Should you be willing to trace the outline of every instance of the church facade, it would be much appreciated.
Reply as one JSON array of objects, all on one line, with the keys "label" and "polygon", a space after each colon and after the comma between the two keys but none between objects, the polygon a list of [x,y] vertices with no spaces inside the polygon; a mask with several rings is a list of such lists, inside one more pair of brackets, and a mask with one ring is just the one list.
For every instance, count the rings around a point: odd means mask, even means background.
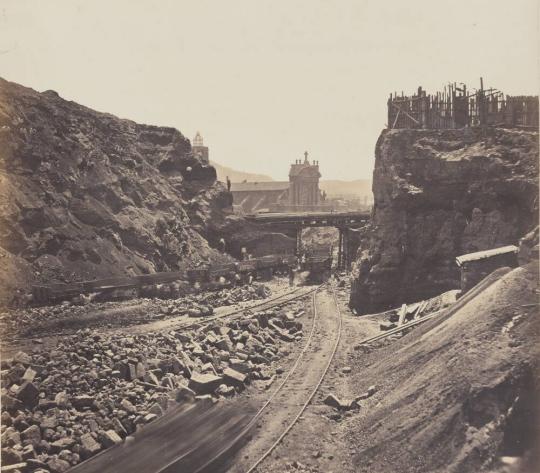
[{"label": "church facade", "polygon": [[319,180],[321,176],[319,170],[319,166],[317,161],[309,162],[307,152],[305,152],[305,157],[304,161],[298,160],[291,166],[289,174],[289,188],[288,190],[289,206],[296,207],[317,206],[321,203],[322,197],[319,188]]},{"label": "church facade", "polygon": [[320,191],[319,186],[320,173],[318,161],[309,162],[307,151],[303,160],[297,160],[291,165],[289,173],[289,181],[248,182],[232,183],[231,188],[234,204],[239,211],[248,213],[268,211],[273,212],[291,212],[324,211],[331,210],[330,206],[325,200],[325,194]]}]

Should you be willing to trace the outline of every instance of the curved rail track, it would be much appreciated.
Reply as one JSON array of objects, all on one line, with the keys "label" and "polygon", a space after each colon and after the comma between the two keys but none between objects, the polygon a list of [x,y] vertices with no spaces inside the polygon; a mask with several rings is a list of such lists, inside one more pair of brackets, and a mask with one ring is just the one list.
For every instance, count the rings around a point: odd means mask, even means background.
[{"label": "curved rail track", "polygon": [[321,284],[315,288],[292,297],[291,296],[303,288],[303,286],[299,286],[294,290],[268,300],[264,300],[251,306],[239,309],[232,312],[203,318],[197,318],[196,320],[176,325],[172,328],[177,329],[188,328],[194,326],[203,324],[203,325],[219,319],[229,318],[233,319],[242,317],[246,311],[255,310],[264,310],[273,308],[300,299],[318,291],[322,286]]},{"label": "curved rail track", "polygon": [[[253,473],[257,468],[272,452],[281,442],[298,421],[312,400],[314,396],[320,387],[327,372],[330,367],[338,348],[341,337],[342,321],[341,313],[335,292],[333,287],[329,285],[336,308],[336,313],[338,321],[337,334],[331,354],[325,367],[319,379],[303,405],[294,418],[278,438],[255,462],[245,473]],[[317,312],[314,293],[314,303],[313,305],[315,316]],[[308,343],[304,349],[307,349]],[[296,369],[296,363],[295,365],[293,369]],[[313,327],[315,324],[315,319],[314,321]]]},{"label": "curved rail track", "polygon": [[[241,407],[246,400],[241,398],[236,399],[235,414],[231,414],[226,405],[217,404],[205,412],[200,413],[197,421],[190,421],[195,425],[185,431],[189,419],[182,418],[182,412],[173,412],[153,422],[136,434],[133,442],[129,445],[123,443],[102,452],[74,467],[78,473],[96,473],[102,471],[113,471],[122,473],[133,470],[157,473],[169,473],[182,471],[200,473],[222,471],[229,465],[235,471],[254,472],[281,442],[299,420],[321,385],[337,350],[341,335],[341,315],[333,287],[324,284],[305,293],[282,300],[291,293],[257,305],[273,307],[311,294],[313,309],[309,334],[286,374],[268,398],[260,397],[260,407],[243,411]],[[252,465],[230,464],[239,459],[234,456],[241,447],[250,448],[254,443],[257,454],[252,456]],[[264,428],[249,444],[247,438],[257,424],[265,422],[269,425],[268,433]],[[333,296],[318,303],[317,296],[326,285]],[[243,311],[214,318],[240,316]],[[284,404],[280,396],[293,401]],[[321,311],[326,313],[327,317],[321,316]],[[272,412],[268,406],[276,406]]]},{"label": "curved rail track", "polygon": [[[278,394],[282,394],[292,375],[296,373],[301,362],[306,358],[306,354],[310,348],[315,350],[319,347],[313,344],[316,332],[319,316],[317,308],[316,297],[319,290],[325,286],[330,289],[335,306],[336,321],[335,334],[335,340],[332,346],[331,351],[324,368],[308,391],[308,394],[298,411],[293,416],[284,429],[268,448],[264,450],[245,472],[253,473],[276,448],[297,423],[320,387],[330,367],[338,348],[341,337],[342,319],[337,298],[333,286],[324,284],[317,287],[312,293],[313,314],[312,325],[309,335],[302,349],[291,368],[278,386],[259,409],[240,433],[229,441],[220,452],[203,465],[194,471],[194,473],[206,473],[212,471],[212,465],[222,463],[224,457],[230,456],[230,452],[236,450],[238,445],[261,418]],[[159,471],[164,472],[169,466]],[[299,374],[304,377],[305,372]]]},{"label": "curved rail track", "polygon": [[[263,300],[252,305],[221,314],[208,317],[200,317],[186,321],[181,321],[175,322],[174,318],[168,319],[164,321],[146,323],[131,325],[130,330],[134,333],[145,331],[176,330],[186,329],[190,327],[205,325],[215,320],[231,318],[232,319],[241,318],[246,311],[257,310],[265,310],[289,303],[307,296],[317,290],[320,286],[304,292],[304,286],[298,286],[293,290],[270,299]],[[20,349],[26,349],[19,343],[24,342],[25,338],[12,338],[8,352],[1,352],[4,356],[12,352],[14,353]],[[52,335],[40,334],[41,340],[56,340],[58,334]],[[126,331],[126,327],[116,327],[105,331],[118,332]],[[36,337],[29,337],[30,340]],[[165,322],[166,325],[161,325]]]}]

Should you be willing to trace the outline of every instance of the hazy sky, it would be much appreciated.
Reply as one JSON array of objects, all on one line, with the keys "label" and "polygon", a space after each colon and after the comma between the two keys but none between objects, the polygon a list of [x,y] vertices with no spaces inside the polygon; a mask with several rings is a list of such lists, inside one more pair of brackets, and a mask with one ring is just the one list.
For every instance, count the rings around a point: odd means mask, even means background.
[{"label": "hazy sky", "polygon": [[189,1],[95,0],[0,0],[0,76],[41,91],[52,89],[67,98],[96,109],[149,124],[174,126],[191,139],[200,129],[214,161],[242,170],[268,174],[277,179],[286,179],[289,164],[307,149],[313,159],[319,159],[323,178],[353,179],[371,177],[375,142],[386,121],[386,100],[391,91],[413,92],[421,84],[426,90],[437,90],[450,81],[464,82],[476,88],[482,75],[486,84],[510,94],[538,94],[538,0],[390,0],[304,0]]}]

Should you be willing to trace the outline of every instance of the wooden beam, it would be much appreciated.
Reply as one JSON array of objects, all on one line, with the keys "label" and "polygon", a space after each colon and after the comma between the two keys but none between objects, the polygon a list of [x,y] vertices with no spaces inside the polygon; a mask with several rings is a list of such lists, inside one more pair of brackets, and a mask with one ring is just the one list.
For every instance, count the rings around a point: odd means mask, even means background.
[{"label": "wooden beam", "polygon": [[394,120],[392,127],[392,129],[394,129],[398,119],[399,115],[401,111],[402,110],[398,108],[398,111]]},{"label": "wooden beam", "polygon": [[[402,112],[417,124],[419,124],[421,123],[405,111],[403,110],[399,107],[393,103],[391,104],[400,111]],[[399,115],[399,112],[398,113]]]},{"label": "wooden beam", "polygon": [[404,303],[401,307],[399,314],[398,326],[399,328],[402,324],[403,325],[407,311],[407,305],[405,304]]},{"label": "wooden beam", "polygon": [[428,302],[428,301],[423,300],[425,301],[422,301],[415,312],[414,317],[413,315],[413,320],[415,320],[419,319],[421,314],[427,306]]},{"label": "wooden beam", "polygon": [[412,327],[436,317],[440,315],[448,313],[447,309],[441,309],[416,320],[414,320],[405,324],[400,327],[396,327],[385,332],[369,338],[362,341],[355,346],[359,346],[358,347],[378,340],[383,339],[389,336],[400,332],[407,329],[407,328]]}]

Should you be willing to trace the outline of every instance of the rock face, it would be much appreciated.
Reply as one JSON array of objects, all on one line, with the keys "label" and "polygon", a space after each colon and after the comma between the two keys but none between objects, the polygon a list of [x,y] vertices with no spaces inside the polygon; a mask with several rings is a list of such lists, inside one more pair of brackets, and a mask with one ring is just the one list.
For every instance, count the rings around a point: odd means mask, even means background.
[{"label": "rock face", "polygon": [[93,110],[61,98],[53,90],[42,93],[0,79],[0,253],[4,262],[0,287],[9,290],[29,280],[66,282],[97,277],[129,275],[179,269],[181,264],[217,256],[207,238],[210,233],[217,242],[220,237],[219,230],[228,225],[232,197],[216,179],[216,170],[192,156],[190,143],[177,129],[144,125]]},{"label": "rock face", "polygon": [[515,243],[537,224],[538,204],[538,133],[496,128],[485,129],[435,130],[384,130],[377,143],[373,187],[375,201],[371,228],[359,251],[354,265],[350,304],[360,313],[367,313],[432,296],[451,289],[459,288],[459,273],[454,258],[461,254]]}]

